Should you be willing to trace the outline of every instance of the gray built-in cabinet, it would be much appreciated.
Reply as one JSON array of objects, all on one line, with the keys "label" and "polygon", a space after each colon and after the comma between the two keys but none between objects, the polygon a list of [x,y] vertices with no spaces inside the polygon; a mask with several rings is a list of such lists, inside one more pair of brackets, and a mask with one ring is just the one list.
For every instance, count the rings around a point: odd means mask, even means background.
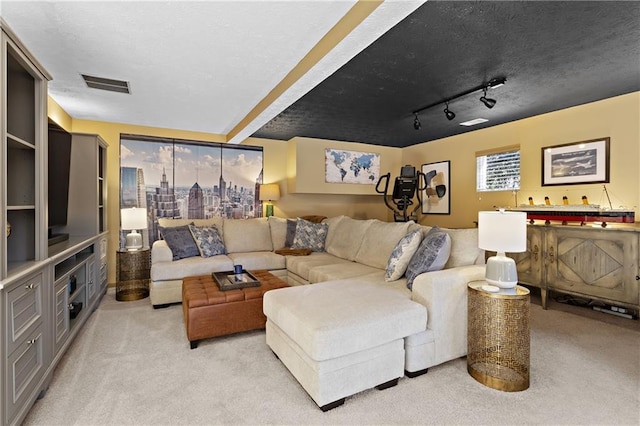
[{"label": "gray built-in cabinet", "polygon": [[636,225],[610,225],[606,227],[587,225],[545,225],[529,224],[527,232],[527,252],[508,255],[516,260],[519,282],[540,289],[543,309],[547,304],[547,295],[549,291],[577,296],[602,302],[613,306],[624,307],[636,310],[640,310],[640,285],[639,254],[640,228]]},{"label": "gray built-in cabinet", "polygon": [[47,178],[47,86],[50,76],[22,44],[0,17],[1,74],[0,98],[0,223],[2,230],[0,241],[0,358],[2,362],[0,369],[0,425],[20,424],[38,397],[44,395],[56,366],[77,333],[106,292],[107,280],[106,254],[107,250],[106,203],[106,144],[97,135],[73,135],[70,174],[79,184],[69,182],[69,214],[65,232],[69,234],[68,240],[49,246],[47,230],[48,189]]}]

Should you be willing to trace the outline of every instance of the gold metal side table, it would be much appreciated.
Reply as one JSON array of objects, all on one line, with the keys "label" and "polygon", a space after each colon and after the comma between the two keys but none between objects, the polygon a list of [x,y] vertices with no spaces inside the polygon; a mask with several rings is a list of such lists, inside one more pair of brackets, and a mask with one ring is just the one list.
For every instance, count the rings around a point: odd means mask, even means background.
[{"label": "gold metal side table", "polygon": [[529,321],[530,303],[529,290],[521,285],[511,289],[501,289],[497,292],[489,292],[482,288],[488,284],[484,281],[475,281],[468,284],[468,339],[467,370],[474,379],[487,386],[498,390],[510,392],[526,390],[529,386],[530,348],[530,328]]},{"label": "gold metal side table", "polygon": [[150,269],[151,263],[150,248],[143,248],[135,251],[119,250],[117,253],[117,272],[116,295],[116,300],[121,301],[132,301],[142,299],[149,296]]}]

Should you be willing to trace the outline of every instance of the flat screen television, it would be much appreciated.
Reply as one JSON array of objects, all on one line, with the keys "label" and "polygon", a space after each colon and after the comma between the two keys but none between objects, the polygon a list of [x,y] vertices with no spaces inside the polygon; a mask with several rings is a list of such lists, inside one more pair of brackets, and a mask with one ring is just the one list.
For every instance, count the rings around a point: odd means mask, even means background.
[{"label": "flat screen television", "polygon": [[49,245],[68,239],[68,234],[61,232],[67,224],[68,203],[69,193],[69,182],[71,155],[71,134],[66,131],[54,123],[50,122],[48,128],[48,231]]}]

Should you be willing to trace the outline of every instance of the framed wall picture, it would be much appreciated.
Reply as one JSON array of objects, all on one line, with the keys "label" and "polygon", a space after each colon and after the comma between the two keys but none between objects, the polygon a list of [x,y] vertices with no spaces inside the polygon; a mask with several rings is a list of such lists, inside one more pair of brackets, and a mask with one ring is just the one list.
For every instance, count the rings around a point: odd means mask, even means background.
[{"label": "framed wall picture", "polygon": [[425,176],[426,185],[422,193],[422,214],[450,214],[450,161],[446,161],[426,164],[422,164],[422,172]]},{"label": "framed wall picture", "polygon": [[610,137],[546,147],[542,148],[542,186],[602,183],[609,183],[609,153]]}]

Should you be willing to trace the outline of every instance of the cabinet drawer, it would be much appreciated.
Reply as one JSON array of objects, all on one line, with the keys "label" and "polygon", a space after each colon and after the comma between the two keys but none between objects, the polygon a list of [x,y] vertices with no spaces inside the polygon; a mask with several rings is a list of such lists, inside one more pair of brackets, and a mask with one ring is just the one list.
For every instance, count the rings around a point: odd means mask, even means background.
[{"label": "cabinet drawer", "polygon": [[42,331],[43,325],[39,324],[35,331],[25,339],[8,359],[7,371],[6,394],[7,419],[12,419],[16,413],[27,401],[32,396],[37,385],[44,372],[43,355],[44,345]]},{"label": "cabinet drawer", "polygon": [[31,333],[38,324],[42,322],[43,308],[43,274],[39,273],[17,284],[8,290],[6,298],[7,344],[7,354],[11,354],[23,341],[26,335]]},{"label": "cabinet drawer", "polygon": [[68,295],[69,294],[67,280],[62,280],[56,284],[55,291],[54,323],[55,349],[55,354],[57,352],[68,336],[69,332]]}]

